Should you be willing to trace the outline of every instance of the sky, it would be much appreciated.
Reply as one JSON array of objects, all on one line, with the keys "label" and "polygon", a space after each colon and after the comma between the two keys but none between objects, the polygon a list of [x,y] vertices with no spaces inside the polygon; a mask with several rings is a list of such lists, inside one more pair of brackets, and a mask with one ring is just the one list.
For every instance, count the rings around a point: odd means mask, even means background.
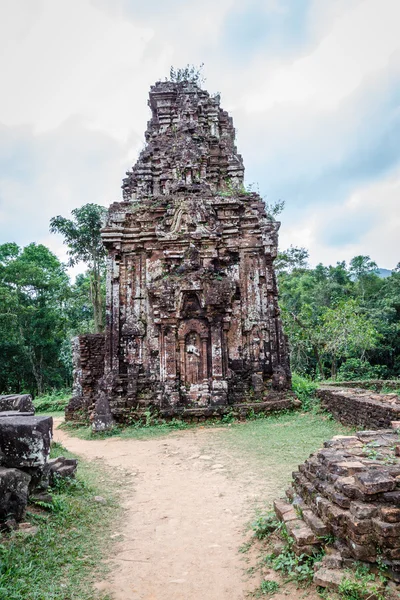
[{"label": "sky", "polygon": [[49,233],[49,219],[56,215],[69,216],[71,210],[89,202],[106,205],[122,199],[120,185],[126,171],[131,168],[144,144],[144,132],[150,115],[147,102],[150,85],[168,76],[170,68],[204,64],[205,90],[221,93],[221,106],[230,112],[236,126],[238,150],[244,158],[247,184],[252,184],[269,203],[285,200],[285,209],[281,216],[280,247],[303,246],[310,251],[310,264],[335,264],[359,254],[369,255],[382,268],[393,269],[399,261],[400,195],[400,0],[148,0],[0,0],[0,243],[14,241],[22,246],[31,242],[44,243],[64,261],[67,253],[61,237]]}]

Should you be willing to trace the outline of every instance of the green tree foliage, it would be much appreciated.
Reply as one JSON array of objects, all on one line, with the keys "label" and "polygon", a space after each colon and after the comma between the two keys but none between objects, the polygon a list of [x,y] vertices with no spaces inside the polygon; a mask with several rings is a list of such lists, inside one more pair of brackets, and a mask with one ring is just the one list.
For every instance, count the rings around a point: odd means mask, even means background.
[{"label": "green tree foliage", "polygon": [[307,264],[308,253],[305,249],[291,247],[277,257],[277,269],[281,299],[281,306],[285,329],[290,341],[292,366],[296,372],[322,378],[339,375],[343,378],[372,377],[394,377],[400,375],[400,273],[396,269],[386,280],[377,276],[377,265],[367,256],[358,256],[352,259],[348,267],[344,261],[328,267],[321,264],[312,269]]},{"label": "green tree foliage", "polygon": [[0,390],[17,392],[23,390],[41,393],[48,386],[60,387],[68,382],[69,375],[60,358],[60,352],[67,331],[66,305],[69,293],[69,281],[64,269],[55,255],[42,245],[31,244],[22,249],[14,243],[0,245],[0,354],[2,358],[0,362]]},{"label": "green tree foliage", "polygon": [[102,242],[100,232],[104,222],[107,210],[103,207],[95,204],[86,204],[80,208],[72,210],[72,220],[61,216],[53,217],[50,222],[50,232],[55,233],[61,233],[64,237],[64,242],[68,245],[69,263],[72,266],[82,261],[88,265],[89,285],[89,292],[92,305],[95,332],[102,332],[104,328],[104,296],[102,292],[102,281],[104,274],[106,252]]},{"label": "green tree foliage", "polygon": [[[86,271],[85,273],[76,275],[75,283],[71,286],[71,293],[67,308],[67,314],[69,323],[69,327],[73,335],[88,333],[92,333],[96,331],[93,306],[91,299],[91,285],[92,277],[90,271]],[[105,269],[102,269],[100,274],[101,298],[105,299]]]}]

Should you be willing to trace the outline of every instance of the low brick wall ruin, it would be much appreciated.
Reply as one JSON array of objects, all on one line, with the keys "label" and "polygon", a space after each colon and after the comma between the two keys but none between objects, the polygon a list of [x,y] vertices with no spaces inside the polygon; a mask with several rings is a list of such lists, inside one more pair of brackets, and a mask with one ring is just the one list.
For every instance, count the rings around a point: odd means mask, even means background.
[{"label": "low brick wall ruin", "polygon": [[316,391],[317,396],[321,401],[322,407],[332,414],[334,418],[346,425],[376,429],[390,427],[391,422],[400,420],[400,397],[396,394],[379,394],[369,391],[358,389],[347,389],[343,388],[339,389],[331,387],[323,387]]},{"label": "low brick wall ruin", "polygon": [[[400,437],[394,429],[388,430],[358,432],[352,436],[337,436],[325,443],[323,448],[313,454],[293,475],[293,486],[286,492],[291,503],[281,500],[275,501],[275,511],[279,519],[283,521],[294,540],[294,549],[297,554],[312,554],[325,543],[321,536],[334,536],[334,541],[320,568],[337,569],[351,565],[353,560],[374,564],[379,558],[387,568],[386,574],[396,582],[400,582],[400,458]],[[315,579],[320,585],[320,579],[317,573]]]},{"label": "low brick wall ruin", "polygon": [[95,402],[98,382],[104,376],[105,338],[104,334],[85,334],[74,338],[73,345],[74,379],[73,388],[73,395],[66,409],[65,414],[66,420],[79,420],[82,412],[86,412],[88,408]]},{"label": "low brick wall ruin", "polygon": [[400,380],[384,380],[378,379],[374,380],[370,379],[370,380],[345,381],[337,382],[329,382],[328,387],[353,388],[370,390],[373,390],[379,392],[385,388],[391,390],[400,390]]}]

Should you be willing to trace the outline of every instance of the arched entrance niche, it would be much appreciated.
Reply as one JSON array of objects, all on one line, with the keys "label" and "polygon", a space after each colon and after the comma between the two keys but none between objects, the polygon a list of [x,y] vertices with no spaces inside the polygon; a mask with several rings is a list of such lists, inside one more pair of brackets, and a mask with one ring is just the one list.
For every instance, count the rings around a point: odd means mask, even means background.
[{"label": "arched entrance niche", "polygon": [[190,319],[181,324],[178,330],[178,336],[180,355],[180,367],[181,381],[186,384],[198,384],[208,379],[208,351],[209,329],[207,324],[203,321],[196,319]]}]

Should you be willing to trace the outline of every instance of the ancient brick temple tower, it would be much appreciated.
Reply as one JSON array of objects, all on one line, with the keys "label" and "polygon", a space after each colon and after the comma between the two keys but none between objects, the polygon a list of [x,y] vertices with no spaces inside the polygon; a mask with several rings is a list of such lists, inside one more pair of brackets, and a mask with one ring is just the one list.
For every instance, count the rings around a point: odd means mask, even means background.
[{"label": "ancient brick temple tower", "polygon": [[231,117],[220,107],[219,96],[212,97],[194,83],[159,82],[151,88],[149,104],[152,114],[146,133],[146,146],[132,170],[123,181],[123,202],[112,204],[102,236],[109,253],[107,275],[107,322],[105,339],[103,387],[115,418],[122,419],[127,412],[139,411],[151,405],[167,416],[191,409],[197,414],[218,413],[218,408],[245,402],[267,402],[275,396],[270,389],[290,389],[290,374],[287,348],[279,315],[273,262],[277,252],[277,234],[280,224],[268,217],[263,201],[257,194],[246,192],[243,185],[244,165],[235,145],[235,132]]}]

